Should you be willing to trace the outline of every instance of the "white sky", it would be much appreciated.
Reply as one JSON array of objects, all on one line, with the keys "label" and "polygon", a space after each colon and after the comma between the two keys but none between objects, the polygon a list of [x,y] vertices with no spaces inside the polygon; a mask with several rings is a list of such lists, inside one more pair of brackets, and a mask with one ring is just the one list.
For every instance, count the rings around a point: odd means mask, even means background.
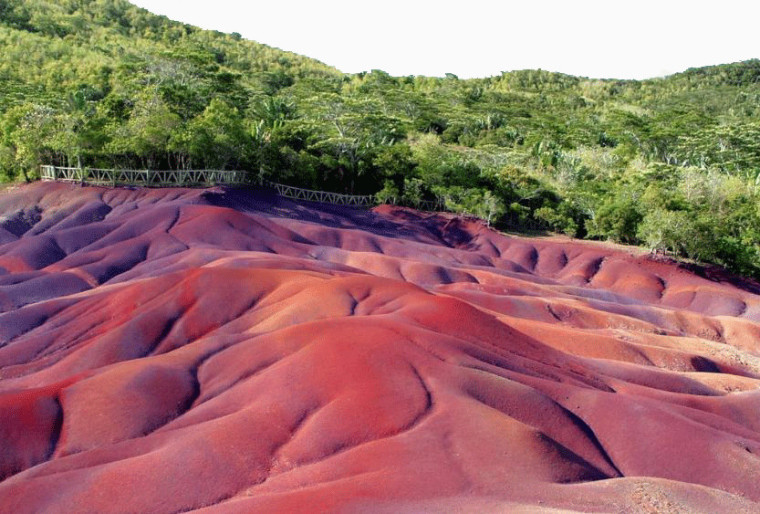
[{"label": "white sky", "polygon": [[677,0],[602,1],[598,0],[456,0],[388,0],[368,2],[341,0],[132,0],[135,4],[178,21],[223,32],[237,32],[248,39],[311,57],[349,73],[381,69],[395,76],[410,75],[442,76],[448,71],[462,78],[485,77],[516,69],[536,68],[595,78],[648,78],[682,71],[688,68],[760,58],[760,0],[685,1]]}]

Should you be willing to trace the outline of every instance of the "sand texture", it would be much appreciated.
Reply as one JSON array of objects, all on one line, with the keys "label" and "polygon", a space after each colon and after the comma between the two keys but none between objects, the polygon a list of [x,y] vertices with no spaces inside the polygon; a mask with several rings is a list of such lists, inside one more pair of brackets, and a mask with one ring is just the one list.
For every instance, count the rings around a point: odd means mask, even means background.
[{"label": "sand texture", "polygon": [[267,512],[741,512],[760,512],[760,298],[752,285],[726,276],[702,276],[674,263],[600,244],[504,236],[476,221],[385,206],[368,211],[290,201],[261,192],[223,189],[111,189],[38,182],[0,194],[0,512]]}]

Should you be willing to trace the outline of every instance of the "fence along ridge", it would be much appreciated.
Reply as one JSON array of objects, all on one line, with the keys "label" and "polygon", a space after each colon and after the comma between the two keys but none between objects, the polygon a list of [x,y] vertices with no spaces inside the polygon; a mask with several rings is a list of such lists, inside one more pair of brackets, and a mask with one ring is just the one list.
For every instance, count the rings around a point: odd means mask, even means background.
[{"label": "fence along ridge", "polygon": [[[317,190],[307,189],[274,182],[259,178],[253,181],[249,180],[247,172],[238,170],[146,170],[83,168],[42,165],[40,176],[43,181],[54,181],[75,182],[106,186],[128,185],[135,186],[168,187],[228,185],[242,185],[255,184],[275,190],[279,196],[299,200],[359,207],[371,207],[378,203],[375,195],[353,195]],[[444,210],[445,207],[441,201],[436,202],[420,200],[414,206],[427,210]],[[389,202],[395,205],[400,203],[394,198]]]},{"label": "fence along ridge", "polygon": [[74,182],[110,186],[122,185],[164,187],[203,185],[207,186],[220,185],[240,185],[253,183],[276,190],[279,196],[300,200],[360,207],[370,207],[378,204],[374,195],[352,195],[316,190],[306,189],[273,182],[263,179],[249,180],[245,171],[213,170],[139,170],[59,167],[42,164],[40,176],[43,181],[55,181]]},{"label": "fence along ridge", "polygon": [[129,185],[162,187],[195,185],[242,184],[247,182],[245,171],[209,170],[141,170],[59,167],[47,165],[41,165],[41,179],[46,181],[51,180],[86,183],[96,185]]}]

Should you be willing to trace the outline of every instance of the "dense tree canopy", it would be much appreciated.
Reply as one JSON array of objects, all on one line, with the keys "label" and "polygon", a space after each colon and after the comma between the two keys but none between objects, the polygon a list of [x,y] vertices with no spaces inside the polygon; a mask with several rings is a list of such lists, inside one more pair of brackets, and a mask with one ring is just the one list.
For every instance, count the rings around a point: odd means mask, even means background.
[{"label": "dense tree canopy", "polygon": [[479,216],[496,225],[517,230],[553,230],[576,236],[639,244],[760,276],[760,60],[688,70],[666,78],[641,81],[597,80],[537,70],[507,72],[491,78],[461,80],[450,74],[445,77],[393,77],[380,70],[348,76],[316,61],[229,35],[200,29],[157,16],[121,0],[0,0],[0,177],[33,179],[40,163],[102,167],[159,168],[232,168],[300,186],[368,194],[413,205],[425,199]]}]

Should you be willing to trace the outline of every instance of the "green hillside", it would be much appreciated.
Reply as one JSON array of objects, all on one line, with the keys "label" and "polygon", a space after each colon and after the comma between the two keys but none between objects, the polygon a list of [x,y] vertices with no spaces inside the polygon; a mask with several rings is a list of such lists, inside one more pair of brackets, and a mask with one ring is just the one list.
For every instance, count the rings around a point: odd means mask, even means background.
[{"label": "green hillside", "polygon": [[450,208],[476,214],[499,226],[517,230],[553,230],[576,236],[645,245],[702,261],[721,264],[743,274],[760,276],[760,64],[758,60],[690,70],[666,78],[641,81],[597,80],[535,70],[515,71],[484,79],[393,77],[379,70],[349,76],[316,61],[229,35],[202,30],[153,15],[122,0],[0,1],[0,173],[6,179],[33,178],[38,163],[100,167],[245,169],[280,182],[341,192],[370,193],[412,205],[421,200],[443,200]]}]

